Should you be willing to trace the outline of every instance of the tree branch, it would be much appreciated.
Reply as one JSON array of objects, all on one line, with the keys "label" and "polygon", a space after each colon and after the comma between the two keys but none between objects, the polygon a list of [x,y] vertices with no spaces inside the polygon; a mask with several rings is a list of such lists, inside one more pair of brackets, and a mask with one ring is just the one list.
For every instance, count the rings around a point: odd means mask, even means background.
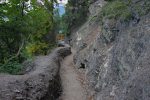
[{"label": "tree branch", "polygon": [[6,64],[13,59],[19,56],[22,49],[24,45],[24,39],[16,55],[11,57],[12,58],[10,58],[4,63]]}]

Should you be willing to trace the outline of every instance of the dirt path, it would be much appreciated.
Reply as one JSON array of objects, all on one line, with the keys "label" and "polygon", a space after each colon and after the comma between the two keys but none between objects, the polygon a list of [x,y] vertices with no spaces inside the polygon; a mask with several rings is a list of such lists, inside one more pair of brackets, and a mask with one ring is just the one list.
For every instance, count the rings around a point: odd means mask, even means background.
[{"label": "dirt path", "polygon": [[86,96],[85,91],[80,82],[78,79],[78,76],[73,65],[73,59],[74,51],[72,50],[73,53],[69,56],[65,58],[61,68],[60,71],[60,73],[62,81],[63,93],[60,99],[61,100],[86,100]]}]

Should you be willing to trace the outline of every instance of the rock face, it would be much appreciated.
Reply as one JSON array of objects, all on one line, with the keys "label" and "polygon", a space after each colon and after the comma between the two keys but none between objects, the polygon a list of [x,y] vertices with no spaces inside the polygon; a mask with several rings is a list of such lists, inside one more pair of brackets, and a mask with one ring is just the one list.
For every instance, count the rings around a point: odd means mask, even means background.
[{"label": "rock face", "polygon": [[64,48],[59,48],[53,51],[50,55],[46,56],[42,56],[36,57],[34,61],[31,65],[32,65],[32,68],[28,68],[27,66],[27,71],[23,71],[26,72],[24,75],[0,75],[0,100],[56,100],[56,99],[61,93],[61,83],[59,74],[59,70],[63,57],[67,56],[67,55],[71,54],[71,50],[70,47],[62,47]]},{"label": "rock face", "polygon": [[[92,14],[87,22],[77,31],[72,35],[73,38],[76,37],[72,42],[73,47],[78,50],[74,58],[75,65],[79,68],[85,67],[86,76],[91,90],[91,94],[94,95],[94,100],[150,100],[150,54],[150,14],[149,12],[142,17],[138,17],[141,19],[135,23],[135,18],[127,23],[122,23],[118,21],[114,20],[105,20],[105,24],[102,25],[98,24],[99,18],[98,14],[94,15]],[[139,0],[134,0],[133,4],[138,3],[142,5],[143,1],[149,1],[150,0],[145,0],[141,1]],[[107,27],[108,31],[103,31],[104,27]],[[94,9],[101,9],[101,7],[97,8]],[[98,4],[97,2],[92,5]],[[112,31],[113,28],[117,29]],[[99,0],[100,3],[103,0]],[[86,44],[86,46],[83,45]]]}]

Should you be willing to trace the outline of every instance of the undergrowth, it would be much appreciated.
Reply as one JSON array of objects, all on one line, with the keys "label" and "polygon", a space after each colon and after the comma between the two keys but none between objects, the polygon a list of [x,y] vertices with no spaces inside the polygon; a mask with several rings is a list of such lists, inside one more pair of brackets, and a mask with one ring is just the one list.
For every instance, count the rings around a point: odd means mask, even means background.
[{"label": "undergrowth", "polygon": [[15,75],[19,73],[21,71],[22,67],[22,65],[16,61],[12,61],[4,64],[0,64],[0,73],[4,73],[13,74],[14,75],[15,73]]}]

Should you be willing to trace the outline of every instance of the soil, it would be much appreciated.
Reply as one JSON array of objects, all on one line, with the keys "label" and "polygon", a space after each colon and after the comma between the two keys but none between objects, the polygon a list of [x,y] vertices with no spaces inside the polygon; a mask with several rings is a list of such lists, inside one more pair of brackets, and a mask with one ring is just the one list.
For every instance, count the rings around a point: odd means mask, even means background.
[{"label": "soil", "polygon": [[86,99],[87,95],[86,97],[86,92],[81,83],[79,79],[79,74],[78,76],[77,72],[74,67],[73,60],[73,56],[75,52],[76,51],[72,50],[72,54],[66,57],[64,60],[62,64],[62,67],[60,69],[60,75],[62,83],[62,89],[63,91],[61,97],[60,96],[59,100],[88,100]]},{"label": "soil", "polygon": [[25,68],[26,70],[22,72],[24,74],[20,75],[12,75],[0,74],[0,100],[57,100],[58,97],[58,100],[90,100],[85,97],[87,97],[87,93],[85,88],[81,81],[81,76],[76,69],[73,62],[73,57],[76,51],[72,50],[72,55],[70,47],[64,47],[54,50],[54,52],[49,55],[45,56],[40,56],[36,57],[32,64],[24,63],[27,67]]}]

